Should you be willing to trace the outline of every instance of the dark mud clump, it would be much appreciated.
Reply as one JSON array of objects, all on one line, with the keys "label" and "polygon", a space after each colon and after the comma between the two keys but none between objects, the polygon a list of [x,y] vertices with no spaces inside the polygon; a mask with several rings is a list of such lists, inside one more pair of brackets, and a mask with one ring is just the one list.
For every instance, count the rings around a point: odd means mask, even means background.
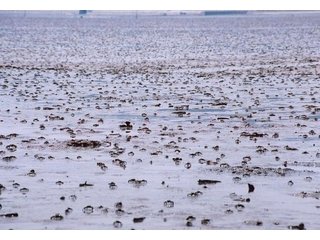
[{"label": "dark mud clump", "polygon": [[294,226],[296,225],[291,226],[288,226],[288,229],[293,230],[306,230],[304,223],[300,223],[301,224]]},{"label": "dark mud clump", "polygon": [[83,208],[83,213],[88,214],[89,214],[93,213],[94,209],[92,206],[89,205]]},{"label": "dark mud clump", "polygon": [[64,217],[63,216],[59,214],[56,214],[49,219],[55,221],[59,221],[63,220]]},{"label": "dark mud clump", "polygon": [[227,172],[231,172],[233,174],[240,175],[244,175],[251,176],[249,175],[260,176],[285,176],[288,174],[292,174],[296,172],[294,169],[288,168],[267,168],[255,166],[230,166],[226,164],[226,165],[223,166],[225,167],[215,168],[210,171],[220,172],[219,173]]},{"label": "dark mud clump", "polygon": [[147,180],[141,179],[143,180],[134,179],[130,179],[129,181],[128,179],[128,183],[133,185],[135,187],[145,186],[147,184]]},{"label": "dark mud clump", "polygon": [[174,202],[170,200],[168,200],[164,202],[164,206],[168,208],[173,208],[174,206]]},{"label": "dark mud clump", "polygon": [[113,162],[112,163],[117,166],[119,166],[124,169],[126,168],[127,162],[120,159],[115,159],[111,161]]},{"label": "dark mud clump", "polygon": [[118,221],[113,222],[113,226],[116,228],[121,228],[123,226],[122,222],[121,222],[117,220]]},{"label": "dark mud clump", "polygon": [[140,223],[144,221],[145,219],[145,217],[141,217],[137,218],[133,218],[133,222],[136,223]]},{"label": "dark mud clump", "polygon": [[123,130],[128,130],[126,131],[131,130],[132,130],[133,126],[130,121],[127,121],[123,124],[119,125],[120,129]]},{"label": "dark mud clump", "polygon": [[14,133],[10,134],[5,136],[6,135],[0,135],[0,139],[4,139],[8,140],[14,138],[18,136],[18,134]]},{"label": "dark mud clump", "polygon": [[101,146],[101,143],[99,141],[87,140],[71,140],[67,142],[67,146],[69,147],[84,148],[96,148]]},{"label": "dark mud clump", "polygon": [[320,191],[310,192],[303,192],[305,191],[295,194],[295,196],[305,198],[313,198],[319,200],[320,198]]},{"label": "dark mud clump", "polygon": [[249,137],[250,139],[259,137],[261,138],[268,135],[268,134],[253,132],[254,133],[242,132],[240,136],[245,137]]},{"label": "dark mud clump", "polygon": [[95,185],[92,184],[87,183],[87,182],[86,180],[85,183],[79,184],[79,187],[90,187]]},{"label": "dark mud clump", "polygon": [[73,209],[69,207],[69,209],[68,207],[65,211],[65,215],[68,215],[72,213]]},{"label": "dark mud clump", "polygon": [[250,184],[248,184],[248,193],[254,192],[255,188],[254,185]]},{"label": "dark mud clump", "polygon": [[209,225],[210,223],[210,219],[203,219],[202,221],[201,219],[201,224],[204,225]]},{"label": "dark mud clump", "polygon": [[9,213],[5,214],[1,214],[0,217],[11,218],[18,217],[18,213]]},{"label": "dark mud clump", "polygon": [[3,191],[7,188],[1,184],[0,185],[0,194],[2,190]]},{"label": "dark mud clump", "polygon": [[117,189],[117,186],[115,182],[110,182],[109,184],[108,182],[109,188],[109,189],[113,190]]},{"label": "dark mud clump", "polygon": [[1,159],[6,162],[10,162],[15,160],[18,159],[14,156],[6,156]]},{"label": "dark mud clump", "polygon": [[188,194],[187,193],[187,197],[194,198],[196,198],[202,195],[203,193],[200,191],[195,191],[197,192],[192,192]]},{"label": "dark mud clump", "polygon": [[262,226],[263,224],[263,222],[258,220],[257,221],[251,220],[243,222],[247,225],[258,226]]},{"label": "dark mud clump", "polygon": [[209,180],[199,179],[198,182],[199,185],[205,185],[214,184],[221,183],[221,181],[215,180]]}]

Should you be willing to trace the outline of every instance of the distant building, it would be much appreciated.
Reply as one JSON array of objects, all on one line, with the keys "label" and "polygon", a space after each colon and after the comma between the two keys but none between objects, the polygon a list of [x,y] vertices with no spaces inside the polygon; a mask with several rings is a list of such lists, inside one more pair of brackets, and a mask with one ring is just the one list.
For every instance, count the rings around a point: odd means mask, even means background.
[{"label": "distant building", "polygon": [[94,12],[91,10],[79,10],[79,15],[82,19],[85,15],[86,16],[89,14],[90,16],[89,12],[90,13]]},{"label": "distant building", "polygon": [[82,16],[87,14],[88,12],[88,10],[79,10],[79,15],[81,15]]},{"label": "distant building", "polygon": [[204,10],[203,15],[207,16],[222,15],[244,15],[248,13],[248,11],[236,10],[220,10],[222,11],[218,10],[211,10],[209,11],[205,11]]}]

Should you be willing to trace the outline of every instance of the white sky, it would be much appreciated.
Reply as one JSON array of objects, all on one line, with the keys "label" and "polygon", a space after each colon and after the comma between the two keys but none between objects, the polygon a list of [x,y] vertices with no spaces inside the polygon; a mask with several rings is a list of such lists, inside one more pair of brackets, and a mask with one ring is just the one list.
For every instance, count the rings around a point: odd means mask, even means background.
[{"label": "white sky", "polygon": [[214,10],[320,10],[320,0],[0,0],[0,10],[72,10],[79,9],[102,10],[203,10],[207,9]]}]

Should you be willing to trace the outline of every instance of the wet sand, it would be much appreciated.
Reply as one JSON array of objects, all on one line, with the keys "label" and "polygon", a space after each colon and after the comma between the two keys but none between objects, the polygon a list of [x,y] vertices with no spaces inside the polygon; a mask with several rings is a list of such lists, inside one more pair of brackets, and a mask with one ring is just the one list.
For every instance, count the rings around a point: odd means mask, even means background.
[{"label": "wet sand", "polygon": [[0,229],[319,229],[320,197],[319,95],[320,53],[320,14],[283,14],[224,17],[182,17],[86,19],[0,18]]}]

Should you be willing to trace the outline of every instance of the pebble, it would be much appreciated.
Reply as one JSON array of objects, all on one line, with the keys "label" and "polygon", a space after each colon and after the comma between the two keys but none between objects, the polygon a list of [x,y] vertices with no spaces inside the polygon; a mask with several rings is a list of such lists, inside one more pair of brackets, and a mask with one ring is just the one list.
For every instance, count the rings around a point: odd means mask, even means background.
[{"label": "pebble", "polygon": [[59,214],[56,214],[50,218],[51,220],[56,221],[60,221],[64,219],[64,217],[63,216]]},{"label": "pebble", "polygon": [[73,211],[73,209],[71,208],[67,208],[65,211],[65,215],[68,215],[72,213]]},{"label": "pebble", "polygon": [[36,175],[36,173],[34,169],[32,169],[32,171],[31,169],[27,175],[30,177],[35,177]]},{"label": "pebble", "polygon": [[201,222],[202,225],[209,225],[210,223],[210,219],[202,219]]},{"label": "pebble", "polygon": [[140,217],[138,218],[133,218],[133,222],[136,223],[142,223],[145,219],[145,217]]},{"label": "pebble", "polygon": [[121,216],[125,214],[125,211],[121,209],[117,209],[115,212],[115,213],[117,216]]},{"label": "pebble", "polygon": [[164,206],[168,208],[173,208],[174,206],[174,202],[170,200],[168,200],[164,202]]},{"label": "pebble", "polygon": [[300,223],[299,225],[288,226],[288,229],[295,230],[306,230],[304,223]]},{"label": "pebble", "polygon": [[115,208],[120,209],[124,208],[123,207],[123,206],[122,202],[116,202],[115,204]]},{"label": "pebble", "polygon": [[113,226],[116,228],[122,228],[123,225],[122,222],[118,221],[114,221],[116,222],[113,222]]},{"label": "pebble", "polygon": [[87,182],[86,180],[85,183],[81,184],[79,184],[79,187],[90,187],[95,185],[92,184],[87,183]]},{"label": "pebble", "polygon": [[17,213],[9,213],[5,214],[0,214],[0,217],[11,218],[15,218],[19,216],[19,214]]},{"label": "pebble", "polygon": [[290,180],[289,182],[288,180],[288,185],[291,186],[294,184],[292,180]]},{"label": "pebble", "polygon": [[188,227],[192,227],[193,225],[191,221],[187,221],[186,226]]},{"label": "pebble", "polygon": [[27,188],[21,188],[20,191],[22,194],[25,194],[29,192],[29,189]]},{"label": "pebble", "polygon": [[74,202],[75,201],[77,200],[77,196],[75,195],[71,195],[70,194],[69,199]]},{"label": "pebble", "polygon": [[184,166],[186,169],[190,169],[191,167],[191,162],[190,164],[189,162],[184,165]]},{"label": "pebble", "polygon": [[88,214],[89,214],[93,213],[94,209],[92,206],[89,205],[83,208],[83,213]]},{"label": "pebble", "polygon": [[241,211],[246,207],[242,204],[238,204],[236,206],[235,204],[235,208],[239,211]]},{"label": "pebble", "polygon": [[250,184],[248,184],[248,193],[254,192],[255,188],[254,185]]},{"label": "pebble", "polygon": [[113,190],[117,189],[117,185],[113,182],[111,182],[107,185],[109,185],[109,189]]}]

